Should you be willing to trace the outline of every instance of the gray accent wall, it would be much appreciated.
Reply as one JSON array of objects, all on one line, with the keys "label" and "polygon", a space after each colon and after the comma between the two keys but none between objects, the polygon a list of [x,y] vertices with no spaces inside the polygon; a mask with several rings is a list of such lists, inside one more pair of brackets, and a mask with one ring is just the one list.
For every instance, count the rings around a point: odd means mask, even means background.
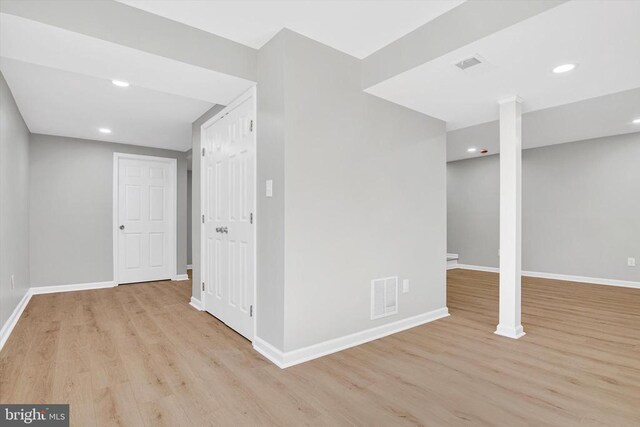
[{"label": "gray accent wall", "polygon": [[[29,268],[29,138],[30,133],[19,111],[3,75],[0,72],[0,328],[4,325],[30,287]],[[13,274],[15,287],[12,287],[11,280]]]},{"label": "gray accent wall", "polygon": [[32,286],[66,285],[109,281],[113,280],[113,152],[176,158],[178,171],[177,264],[177,274],[186,274],[187,193],[186,155],[181,152],[106,142],[45,135],[32,134],[30,144],[31,153],[29,166],[30,178],[30,270]]},{"label": "gray accent wall", "polygon": [[[522,270],[617,280],[640,281],[640,133],[634,133],[523,150],[522,241]],[[499,156],[485,157],[447,163],[448,222],[448,252],[460,254],[459,262],[463,264],[497,267],[499,234]],[[636,257],[636,267],[627,267],[627,257]]]},{"label": "gray accent wall", "polygon": [[[361,61],[289,30],[284,30],[258,52],[258,172],[257,241],[258,263],[257,336],[283,351],[290,351],[446,307],[445,258],[446,248],[445,123],[361,92]],[[411,292],[399,295],[399,311],[397,315],[375,320],[370,319],[371,279],[395,276],[410,280]],[[273,198],[263,197],[266,179],[273,179]]]}]

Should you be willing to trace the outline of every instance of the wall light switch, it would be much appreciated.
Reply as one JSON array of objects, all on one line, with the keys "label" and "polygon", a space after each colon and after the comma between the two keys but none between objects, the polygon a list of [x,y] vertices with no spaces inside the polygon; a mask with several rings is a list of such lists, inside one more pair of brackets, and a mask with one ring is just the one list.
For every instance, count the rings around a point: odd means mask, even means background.
[{"label": "wall light switch", "polygon": [[629,257],[627,263],[627,265],[631,267],[635,267],[636,265],[636,259],[633,257]]},{"label": "wall light switch", "polygon": [[273,181],[271,180],[266,180],[266,197],[272,197],[273,195]]},{"label": "wall light switch", "polygon": [[403,279],[402,286],[402,292],[404,293],[408,293],[409,291],[409,280],[407,279]]}]

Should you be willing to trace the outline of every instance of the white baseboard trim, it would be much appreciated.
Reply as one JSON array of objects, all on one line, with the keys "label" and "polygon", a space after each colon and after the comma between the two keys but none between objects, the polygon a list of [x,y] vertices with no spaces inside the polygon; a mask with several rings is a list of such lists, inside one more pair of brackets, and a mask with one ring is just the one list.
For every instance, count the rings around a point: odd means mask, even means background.
[{"label": "white baseboard trim", "polygon": [[21,315],[28,304],[31,298],[32,294],[31,289],[28,289],[23,297],[19,302],[10,316],[2,327],[0,331],[0,351],[2,349],[16,325]]},{"label": "white baseboard trim", "polygon": [[186,266],[187,270],[191,270],[193,269],[193,265],[189,264]]},{"label": "white baseboard trim", "polygon": [[448,308],[444,307],[433,311],[404,319],[345,336],[333,339],[299,349],[286,352],[281,351],[262,339],[256,336],[253,341],[253,348],[282,369],[292,366],[371,341],[411,328],[445,317],[449,316]]},{"label": "white baseboard trim", "polygon": [[189,278],[187,274],[181,274],[175,276],[170,280],[175,281],[182,281],[189,280]]},{"label": "white baseboard trim", "polygon": [[201,301],[197,299],[192,296],[189,304],[194,308],[200,311],[204,311],[204,309]]},{"label": "white baseboard trim", "polygon": [[455,268],[478,271],[489,272],[499,273],[499,268],[495,267],[489,267],[472,265],[462,264],[458,264]]},{"label": "white baseboard trim", "polygon": [[640,289],[640,282],[619,280],[615,279],[608,279],[579,276],[568,275],[549,273],[540,272],[522,271],[523,276],[531,277],[552,279],[559,280],[593,284],[601,285],[625,287],[632,288],[636,288]]},{"label": "white baseboard trim", "polygon": [[98,282],[78,284],[66,285],[51,286],[31,287],[30,289],[33,295],[76,291],[88,290],[95,289],[108,288],[117,286],[116,282],[110,281],[106,281],[104,282]]},{"label": "white baseboard trim", "polygon": [[[522,276],[529,277],[541,278],[575,282],[602,285],[635,288],[640,289],[640,282],[611,279],[598,278],[551,273],[527,271],[522,271]],[[463,264],[459,264],[453,268],[499,273],[499,268],[470,265]]]}]

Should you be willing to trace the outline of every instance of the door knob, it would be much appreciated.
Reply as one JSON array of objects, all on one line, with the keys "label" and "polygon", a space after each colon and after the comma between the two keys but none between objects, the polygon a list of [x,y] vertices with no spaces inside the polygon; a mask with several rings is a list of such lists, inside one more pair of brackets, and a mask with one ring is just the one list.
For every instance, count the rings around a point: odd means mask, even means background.
[{"label": "door knob", "polygon": [[221,227],[216,227],[215,231],[219,233],[220,231],[221,233]]},{"label": "door knob", "polygon": [[119,229],[122,230],[126,229],[125,228],[125,226],[124,225],[120,225]]},{"label": "door knob", "polygon": [[221,232],[224,233],[228,233],[228,227],[221,227]]}]

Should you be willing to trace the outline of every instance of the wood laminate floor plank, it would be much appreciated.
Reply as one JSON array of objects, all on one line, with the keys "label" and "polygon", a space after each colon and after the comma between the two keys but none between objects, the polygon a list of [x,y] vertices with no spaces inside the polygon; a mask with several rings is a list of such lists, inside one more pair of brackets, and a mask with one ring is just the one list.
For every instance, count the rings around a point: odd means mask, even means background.
[{"label": "wood laminate floor plank", "polygon": [[450,426],[465,425],[526,425],[547,426],[598,425],[639,426],[640,418],[640,290],[531,278],[523,278],[523,322],[527,335],[517,341],[494,335],[498,314],[498,274],[463,270],[448,271],[448,306],[452,316],[281,371],[253,350],[250,343],[213,317],[188,306],[192,282],[152,282],[95,290],[33,296],[0,355],[0,402],[71,403],[71,425],[183,426],[302,425],[326,426],[345,425],[379,426],[398,425]]}]

